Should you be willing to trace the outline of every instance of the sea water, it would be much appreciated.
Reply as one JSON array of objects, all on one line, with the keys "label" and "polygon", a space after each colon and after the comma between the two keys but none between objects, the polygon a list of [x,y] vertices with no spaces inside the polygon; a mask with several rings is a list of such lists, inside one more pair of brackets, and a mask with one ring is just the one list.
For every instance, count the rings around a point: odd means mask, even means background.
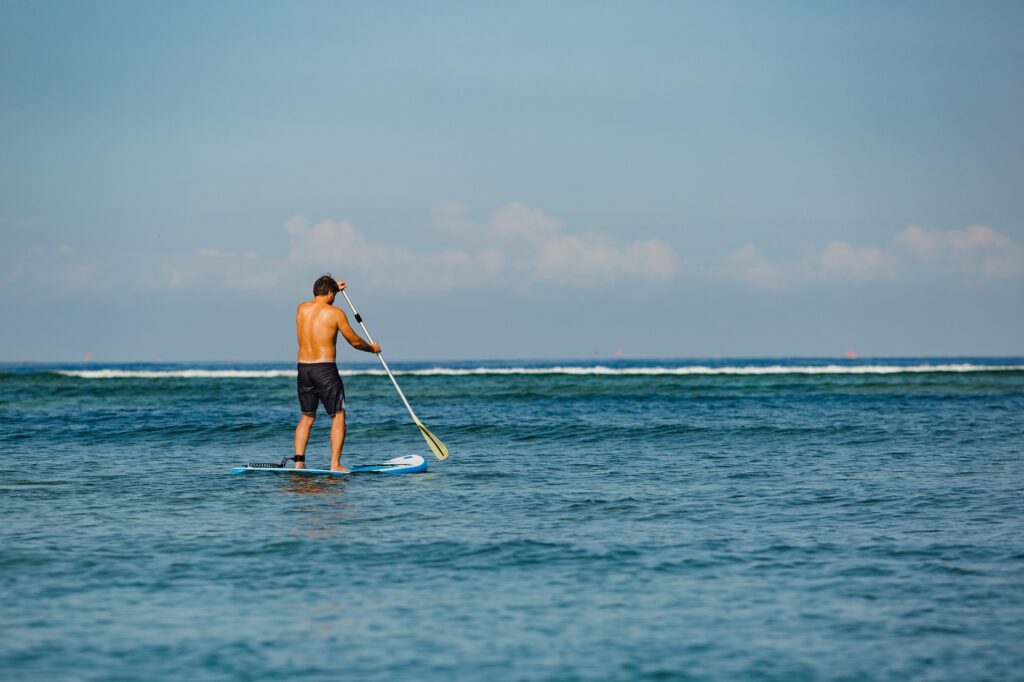
[{"label": "sea water", "polygon": [[[0,366],[0,501],[0,678],[14,680],[720,680],[1005,680],[1024,678],[1024,360],[956,359],[514,363],[397,363],[398,379],[422,421],[450,447],[451,458],[418,475],[312,479],[268,474],[229,475],[232,466],[290,456],[297,411],[293,364]],[[364,463],[428,450],[385,375],[369,364],[341,364],[349,401],[345,463]],[[328,463],[329,420],[321,411],[307,453],[312,467]]]}]

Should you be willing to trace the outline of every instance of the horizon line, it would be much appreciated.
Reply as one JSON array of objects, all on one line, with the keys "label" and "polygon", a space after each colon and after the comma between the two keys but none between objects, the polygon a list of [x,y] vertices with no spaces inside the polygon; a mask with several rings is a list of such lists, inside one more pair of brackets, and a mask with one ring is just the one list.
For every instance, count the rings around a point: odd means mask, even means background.
[{"label": "horizon line", "polygon": [[[617,357],[611,356],[526,358],[522,357],[476,358],[390,359],[392,363],[512,363],[582,363],[586,362],[607,363],[638,362],[706,362],[749,361],[794,360],[835,361],[855,363],[870,361],[901,360],[968,360],[1024,360],[1024,353],[1017,355],[998,355],[992,354],[958,355],[931,354],[919,355],[858,355],[852,358],[842,355],[787,355],[683,356]],[[88,365],[97,367],[107,364],[183,365],[189,363],[207,365],[287,365],[296,364],[296,360],[174,360],[158,359],[138,360],[66,359],[62,360],[0,360],[0,366]],[[335,360],[338,365],[376,365],[375,360]]]}]

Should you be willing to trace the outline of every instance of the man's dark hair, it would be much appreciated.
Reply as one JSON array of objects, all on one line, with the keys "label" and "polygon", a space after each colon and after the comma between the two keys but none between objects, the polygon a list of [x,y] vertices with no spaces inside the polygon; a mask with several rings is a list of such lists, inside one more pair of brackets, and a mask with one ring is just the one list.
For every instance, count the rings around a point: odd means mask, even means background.
[{"label": "man's dark hair", "polygon": [[336,282],[329,273],[322,276],[315,281],[313,288],[314,296],[324,296],[329,294],[338,292],[339,288]]}]

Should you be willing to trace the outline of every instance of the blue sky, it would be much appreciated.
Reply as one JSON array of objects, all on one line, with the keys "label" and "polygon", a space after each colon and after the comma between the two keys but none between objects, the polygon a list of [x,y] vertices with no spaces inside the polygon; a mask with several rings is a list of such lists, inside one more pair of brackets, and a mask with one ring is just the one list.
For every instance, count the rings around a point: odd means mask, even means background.
[{"label": "blue sky", "polygon": [[1024,7],[1016,3],[82,3],[0,3],[0,274],[0,360],[231,360],[287,360],[293,356],[292,310],[323,270],[345,278],[372,331],[394,359],[607,357],[620,348],[626,357],[861,355],[1021,355],[1024,347],[1024,49]]}]

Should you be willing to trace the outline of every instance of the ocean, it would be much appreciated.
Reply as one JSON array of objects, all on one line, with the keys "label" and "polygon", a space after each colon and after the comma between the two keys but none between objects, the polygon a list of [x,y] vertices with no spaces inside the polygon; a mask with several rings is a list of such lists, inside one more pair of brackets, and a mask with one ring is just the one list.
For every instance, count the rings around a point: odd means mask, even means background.
[{"label": "ocean", "polygon": [[[250,474],[232,476],[231,466],[289,456],[297,411],[293,364],[79,365],[0,365],[1,526],[0,679],[16,680],[1024,680],[1024,359],[906,358],[902,359],[394,363],[401,384],[419,417],[451,450],[425,474],[332,479]],[[428,451],[386,376],[372,365],[343,363],[349,409],[345,463]],[[327,465],[329,420],[321,411],[307,453],[311,467]]]}]

